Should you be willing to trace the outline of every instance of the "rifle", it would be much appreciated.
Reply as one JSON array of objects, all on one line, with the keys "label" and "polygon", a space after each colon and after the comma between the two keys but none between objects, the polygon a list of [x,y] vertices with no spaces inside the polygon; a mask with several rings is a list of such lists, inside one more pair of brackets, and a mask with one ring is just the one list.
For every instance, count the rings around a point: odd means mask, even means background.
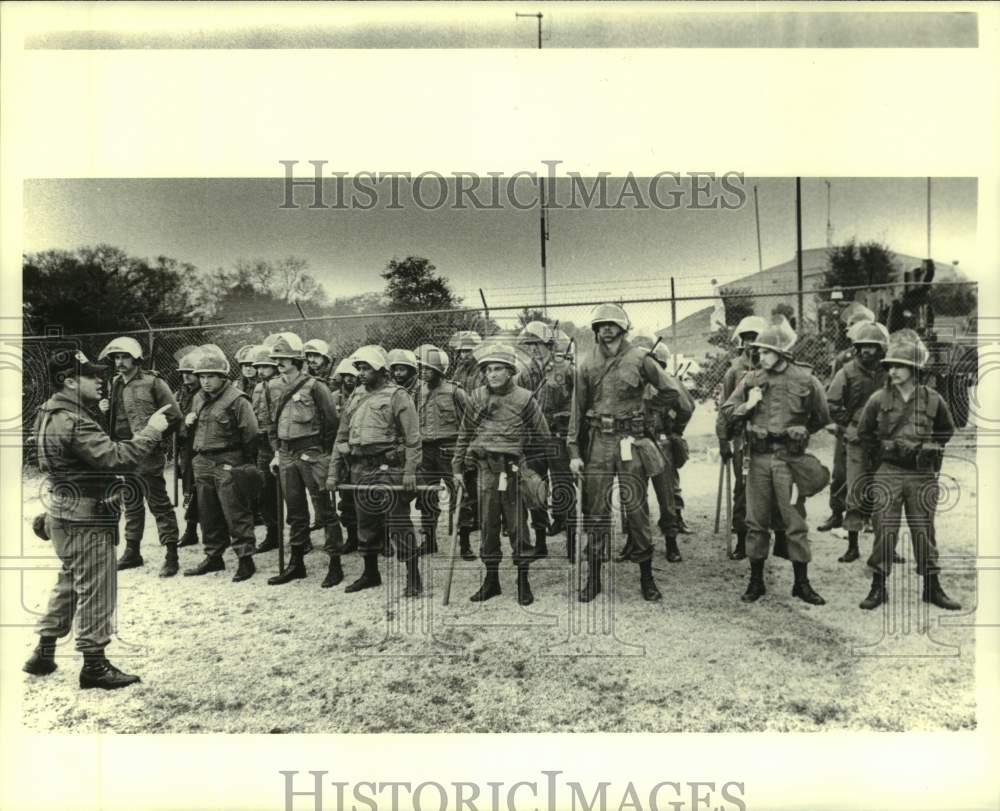
[{"label": "rifle", "polygon": [[[449,563],[444,586],[443,598],[442,605],[446,606],[449,605],[451,588],[454,572],[455,560],[458,554],[460,528],[456,527],[450,532],[451,538],[450,540]],[[456,487],[456,510],[460,508],[462,498],[464,494],[464,486],[460,482]]]}]

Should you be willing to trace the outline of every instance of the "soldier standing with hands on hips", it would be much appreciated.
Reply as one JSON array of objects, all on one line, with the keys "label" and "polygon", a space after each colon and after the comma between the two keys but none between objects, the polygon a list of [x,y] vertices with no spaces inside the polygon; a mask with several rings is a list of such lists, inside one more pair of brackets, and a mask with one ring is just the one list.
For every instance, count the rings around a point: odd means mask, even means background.
[{"label": "soldier standing with hands on hips", "polygon": [[793,487],[801,491],[796,475],[802,461],[815,460],[804,453],[810,436],[830,422],[826,398],[821,384],[807,369],[793,362],[791,350],[798,338],[782,315],[776,322],[764,329],[752,345],[759,349],[760,369],[747,372],[721,409],[732,434],[740,431],[748,424],[751,460],[747,488],[747,552],[750,559],[750,582],[741,600],[752,603],[766,593],[763,576],[764,564],[769,552],[772,511],[779,510],[786,531],[788,555],[793,564],[794,584],[792,595],[814,605],[822,605],[826,602],[812,587],[808,579],[808,563],[811,559],[811,548],[801,497],[793,499]]},{"label": "soldier standing with hands on hips", "polygon": [[97,422],[94,410],[100,399],[101,376],[106,367],[91,363],[81,352],[69,348],[57,350],[48,361],[48,372],[56,391],[37,413],[35,428],[39,467],[47,475],[46,529],[62,565],[47,607],[38,624],[39,643],[22,669],[31,675],[44,676],[56,671],[55,650],[57,640],[69,634],[76,616],[77,637],[76,646],[85,659],[78,681],[81,688],[117,689],[141,681],[138,676],[125,674],[108,661],[104,653],[114,631],[113,619],[116,606],[116,569],[114,553],[118,516],[114,504],[115,471],[138,463],[156,450],[170,423],[165,415],[174,405],[166,402],[148,416],[144,425],[136,429],[129,440],[113,441]]}]

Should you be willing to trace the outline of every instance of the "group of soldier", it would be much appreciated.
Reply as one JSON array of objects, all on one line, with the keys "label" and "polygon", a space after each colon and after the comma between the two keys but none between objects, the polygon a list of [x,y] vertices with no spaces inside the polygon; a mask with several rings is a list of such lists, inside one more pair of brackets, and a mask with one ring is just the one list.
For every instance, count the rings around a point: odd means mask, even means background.
[{"label": "group of soldier", "polygon": [[[474,603],[501,595],[502,535],[509,535],[518,604],[531,605],[530,563],[549,556],[548,537],[565,533],[567,559],[588,564],[578,600],[589,603],[602,591],[602,567],[610,560],[616,501],[626,540],[616,559],[638,564],[640,595],[649,602],[662,599],[652,571],[653,545],[648,494],[652,482],[667,561],[680,562],[677,534],[685,531],[678,472],[688,456],[683,432],[695,409],[688,391],[668,370],[669,353],[659,340],[629,333],[632,325],[621,306],[604,303],[591,312],[594,350],[579,354],[557,328],[534,321],[506,343],[463,330],[451,338],[448,352],[428,343],[414,351],[363,345],[336,365],[326,342],[285,332],[238,350],[236,383],[226,354],[214,344],[186,347],[177,358],[182,386],[173,394],[159,375],[142,368],[142,349],[133,338],[114,338],[99,355],[115,365],[109,387],[100,392],[104,367],[73,351],[57,352],[49,363],[56,394],[40,409],[35,426],[39,463],[50,484],[46,513],[34,522],[37,533],[51,539],[64,565],[25,671],[42,676],[55,670],[54,647],[78,613],[77,647],[85,656],[80,686],[113,689],[139,680],[114,668],[103,655],[111,633],[115,571],[140,567],[146,501],[165,551],[160,577],[179,573],[178,547],[202,542],[205,557],[183,575],[197,576],[225,569],[224,551],[231,547],[237,559],[236,583],[255,576],[254,556],[283,547],[287,524],[289,556],[267,583],[280,586],[305,577],[312,530],[322,530],[328,565],[321,587],[333,588],[345,579],[341,556],[359,551],[364,569],[345,589],[349,594],[382,585],[378,556],[396,554],[406,571],[405,597],[421,595],[420,556],[435,553],[442,510],[439,496],[446,490],[462,559],[473,560],[472,536],[477,530],[484,575]],[[807,579],[811,550],[803,503],[826,484],[826,469],[806,450],[809,436],[833,421],[844,449],[848,551],[842,560],[856,559],[858,534],[867,516],[874,520],[873,584],[861,608],[872,608],[888,600],[886,585],[905,505],[926,602],[957,609],[939,585],[932,498],[944,445],[955,431],[945,402],[916,379],[927,354],[915,332],[888,334],[870,318],[851,326],[854,351],[825,390],[808,367],[793,360],[794,330],[780,315],[770,323],[751,316],[735,330],[741,347],[724,380],[717,427],[722,457],[735,466],[734,559],[750,558],[750,581],[742,600],[752,603],[765,593],[763,568],[775,533],[775,553],[793,561],[794,595],[815,606],[824,602]],[[173,434],[185,498],[183,534],[165,487],[165,440]],[[113,551],[124,514],[125,550],[116,565]],[[266,535],[258,544],[254,526],[263,524]],[[889,493],[880,505],[872,502],[875,492]]]}]

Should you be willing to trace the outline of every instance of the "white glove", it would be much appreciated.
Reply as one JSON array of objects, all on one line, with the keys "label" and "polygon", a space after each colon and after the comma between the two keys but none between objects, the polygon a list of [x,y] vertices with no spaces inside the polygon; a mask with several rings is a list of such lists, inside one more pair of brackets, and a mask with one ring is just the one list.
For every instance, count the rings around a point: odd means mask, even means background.
[{"label": "white glove", "polygon": [[193,412],[187,414],[185,418],[185,425],[189,427],[193,425],[197,420],[197,414]]},{"label": "white glove", "polygon": [[147,422],[147,425],[162,434],[167,430],[168,425],[168,421],[164,413],[172,406],[168,405],[163,406],[150,416]]},{"label": "white glove", "polygon": [[749,392],[746,404],[747,411],[753,409],[763,399],[763,393],[760,387],[753,387]]},{"label": "white glove", "polygon": [[108,413],[110,406],[109,400],[103,397],[98,404],[99,409],[101,413]]},{"label": "white glove", "polygon": [[583,470],[585,466],[583,460],[577,457],[570,460],[570,468],[572,475],[579,476]]},{"label": "white glove", "polygon": [[273,474],[277,474],[279,471],[279,456],[276,452],[272,458],[269,464],[269,468]]}]

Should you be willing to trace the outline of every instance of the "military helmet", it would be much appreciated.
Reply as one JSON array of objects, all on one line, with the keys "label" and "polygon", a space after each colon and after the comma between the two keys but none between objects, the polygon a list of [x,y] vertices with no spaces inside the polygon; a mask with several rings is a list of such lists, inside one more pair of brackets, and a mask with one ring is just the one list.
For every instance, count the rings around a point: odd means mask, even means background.
[{"label": "military helmet", "polygon": [[853,345],[868,344],[877,344],[885,351],[887,348],[889,340],[889,333],[885,326],[879,323],[873,322],[859,322],[850,328],[853,333],[851,340]]},{"label": "military helmet", "polygon": [[511,346],[501,343],[497,343],[484,353],[478,360],[478,366],[483,367],[491,363],[496,363],[508,365],[515,373],[517,370],[517,363],[515,351]]},{"label": "military helmet", "polygon": [[656,342],[656,338],[652,336],[649,332],[643,331],[638,331],[630,337],[630,341],[633,345],[651,349]]},{"label": "military helmet", "polygon": [[304,359],[303,344],[301,340],[296,334],[289,332],[284,332],[273,336],[273,340],[270,344],[270,354],[272,358],[296,359],[300,360]]},{"label": "military helmet", "polygon": [[367,345],[359,348],[353,353],[350,359],[355,365],[360,362],[368,364],[372,369],[376,370],[387,369],[389,365],[388,356],[384,349],[378,345]]},{"label": "military helmet", "polygon": [[482,338],[477,332],[470,330],[459,330],[449,340],[448,345],[449,349],[458,350],[474,349],[482,343]]},{"label": "military helmet", "polygon": [[661,342],[659,344],[655,345],[652,351],[653,356],[661,363],[664,365],[668,365],[670,363],[671,355],[669,348],[665,343]]},{"label": "military helmet", "polygon": [[553,330],[549,325],[541,321],[536,320],[528,323],[520,332],[518,336],[518,341],[522,344],[552,343],[553,338]]},{"label": "military helmet", "polygon": [[115,338],[106,345],[99,355],[98,360],[102,360],[111,355],[117,353],[124,353],[129,355],[136,360],[140,360],[143,356],[141,347],[139,343],[136,339],[125,336]]},{"label": "military helmet", "polygon": [[881,361],[882,365],[898,364],[905,365],[917,370],[921,369],[926,363],[928,359],[928,350],[919,337],[894,333],[889,340],[886,355]]},{"label": "military helmet", "polygon": [[841,312],[841,318],[847,327],[860,322],[875,322],[875,316],[873,311],[859,302],[852,302]]},{"label": "military helmet", "polygon": [[411,367],[415,372],[417,369],[417,356],[410,350],[397,348],[392,350],[388,354],[388,366],[391,367],[397,365],[401,365]]},{"label": "military helmet", "polygon": [[734,331],[734,335],[739,337],[747,333],[756,333],[758,336],[767,326],[767,321],[762,317],[754,315],[744,316],[739,323]]},{"label": "military helmet", "polygon": [[627,332],[631,326],[629,319],[623,308],[618,305],[611,303],[606,303],[596,306],[592,311],[590,320],[591,328],[596,329],[600,323],[613,323],[619,326],[622,330]]},{"label": "military helmet", "polygon": [[352,360],[353,356],[352,357],[346,358],[340,361],[335,370],[333,375],[349,375],[357,377],[358,375],[358,370],[353,364]]},{"label": "military helmet", "polygon": [[180,372],[194,373],[194,363],[197,356],[201,351],[199,347],[195,346],[191,346],[186,353],[179,358],[177,369]]},{"label": "military helmet", "polygon": [[303,344],[302,348],[303,354],[310,353],[315,353],[321,355],[332,362],[332,357],[330,354],[329,343],[320,339],[310,339]]},{"label": "military helmet", "polygon": [[189,354],[198,348],[197,345],[189,344],[191,345],[186,345],[173,353],[174,360],[180,363]]},{"label": "military helmet", "polygon": [[251,362],[248,357],[252,351],[256,348],[254,344],[248,344],[240,347],[234,355],[235,362],[239,365],[248,364]]},{"label": "military helmet", "polygon": [[783,315],[778,315],[772,324],[765,327],[758,335],[757,339],[749,344],[750,346],[773,351],[788,357],[792,356],[791,351],[797,340],[797,335]]},{"label": "military helmet", "polygon": [[216,373],[227,377],[230,371],[230,364],[224,352],[216,344],[204,344],[199,350],[192,363],[194,374],[209,373]]},{"label": "military helmet", "polygon": [[418,366],[426,367],[434,370],[438,372],[442,375],[446,373],[450,362],[447,353],[443,350],[431,344],[425,344],[418,347],[416,351],[417,362]]},{"label": "military helmet", "polygon": [[250,363],[255,367],[266,366],[276,366],[275,360],[271,356],[271,350],[267,345],[261,344],[252,347],[244,359],[243,363]]}]

